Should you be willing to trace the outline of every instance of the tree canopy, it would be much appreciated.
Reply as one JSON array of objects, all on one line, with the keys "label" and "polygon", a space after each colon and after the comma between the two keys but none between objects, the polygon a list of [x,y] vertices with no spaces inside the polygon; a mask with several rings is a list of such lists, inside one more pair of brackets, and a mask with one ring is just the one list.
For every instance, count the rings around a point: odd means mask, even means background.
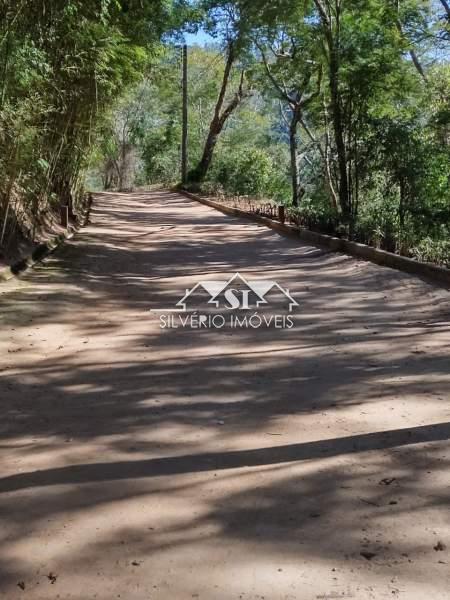
[{"label": "tree canopy", "polygon": [[125,189],[154,183],[175,184],[179,182],[181,125],[180,48],[186,33],[200,30],[209,35],[209,43],[188,47],[189,186],[217,195],[244,196],[285,204],[302,224],[439,264],[450,264],[450,123],[449,4],[444,0],[242,0],[232,2],[210,0],[172,2],[168,0],[38,0],[34,2],[1,0],[0,51],[0,201],[1,247],[6,248],[18,230],[33,237],[43,217],[64,203],[74,212],[87,184]]}]

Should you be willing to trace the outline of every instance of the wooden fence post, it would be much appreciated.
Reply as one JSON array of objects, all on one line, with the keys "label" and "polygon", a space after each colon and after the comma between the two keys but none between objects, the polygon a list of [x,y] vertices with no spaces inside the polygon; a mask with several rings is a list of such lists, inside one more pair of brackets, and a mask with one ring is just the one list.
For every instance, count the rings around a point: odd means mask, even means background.
[{"label": "wooden fence post", "polygon": [[61,205],[60,208],[61,226],[67,229],[68,225],[69,209],[68,205]]}]

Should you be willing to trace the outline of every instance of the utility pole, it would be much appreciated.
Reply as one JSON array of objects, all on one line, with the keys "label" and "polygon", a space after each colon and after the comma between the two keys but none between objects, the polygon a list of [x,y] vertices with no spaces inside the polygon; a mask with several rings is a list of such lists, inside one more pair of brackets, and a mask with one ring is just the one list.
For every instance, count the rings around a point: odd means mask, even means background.
[{"label": "utility pole", "polygon": [[183,184],[187,184],[187,148],[188,126],[188,107],[187,100],[188,102],[187,91],[187,46],[185,43],[182,48],[182,130],[181,153],[181,179]]}]

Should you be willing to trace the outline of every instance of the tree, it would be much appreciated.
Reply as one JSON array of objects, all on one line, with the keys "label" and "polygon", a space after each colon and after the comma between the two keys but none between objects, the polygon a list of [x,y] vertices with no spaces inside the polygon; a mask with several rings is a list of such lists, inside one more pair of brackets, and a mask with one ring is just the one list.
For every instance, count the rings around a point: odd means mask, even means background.
[{"label": "tree", "polygon": [[198,183],[204,180],[210,166],[212,160],[218,137],[222,131],[228,119],[248,94],[244,89],[245,75],[244,69],[240,71],[238,86],[231,99],[224,105],[226,95],[230,81],[231,71],[236,58],[235,42],[231,41],[228,44],[225,65],[222,82],[216,104],[214,110],[214,114],[210,124],[204,147],[202,156],[197,166],[188,174],[188,181]]},{"label": "tree", "polygon": [[[250,90],[244,87],[246,83],[245,69],[241,64],[238,68],[237,77],[233,78],[233,68],[245,50],[245,40],[240,13],[232,3],[227,2],[222,6],[213,4],[207,15],[209,29],[216,35],[221,37],[225,50],[225,59],[223,75],[207,136],[204,145],[202,156],[196,167],[189,172],[188,177],[189,182],[198,184],[204,180],[211,164],[218,138],[228,120],[245,98],[249,96]],[[234,92],[227,96],[229,89],[233,83],[233,79],[237,79]]]},{"label": "tree", "polygon": [[68,205],[73,216],[82,193],[84,173],[96,138],[97,129],[117,96],[140,78],[147,67],[151,49],[159,43],[160,36],[172,22],[171,6],[163,0],[94,3],[81,0],[39,0],[32,2],[1,0],[0,43],[0,71],[2,75],[0,92],[0,167],[5,176],[0,178],[0,219],[3,244],[8,244],[14,237],[14,232],[18,227],[33,238],[37,233],[44,214],[56,210],[59,204]]},{"label": "tree", "polygon": [[[301,197],[304,192],[299,181],[297,131],[298,125],[302,122],[305,110],[312,101],[320,95],[322,72],[321,66],[316,66],[316,89],[310,90],[313,77],[312,58],[307,58],[308,45],[302,43],[306,33],[304,28],[293,31],[283,31],[274,37],[269,35],[266,42],[257,38],[255,42],[261,56],[267,76],[281,101],[287,103],[290,113],[288,124],[289,134],[290,160],[292,192],[292,206],[298,207]],[[270,64],[266,54],[268,48],[272,55],[272,64]],[[299,34],[300,40],[295,36]]]}]

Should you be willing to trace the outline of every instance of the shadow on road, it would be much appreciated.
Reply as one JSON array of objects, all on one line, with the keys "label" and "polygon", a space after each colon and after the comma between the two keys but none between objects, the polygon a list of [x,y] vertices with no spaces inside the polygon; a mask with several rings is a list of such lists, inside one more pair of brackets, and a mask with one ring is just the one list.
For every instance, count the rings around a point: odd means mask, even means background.
[{"label": "shadow on road", "polygon": [[[0,451],[4,458],[0,481],[0,509],[3,516],[0,584],[10,591],[38,559],[46,566],[58,559],[59,569],[96,578],[98,556],[119,561],[124,544],[131,544],[136,555],[177,562],[183,568],[178,549],[203,550],[224,567],[235,553],[238,561],[273,562],[282,556],[291,561],[326,561],[328,573],[333,561],[346,560],[357,570],[372,567],[359,553],[368,546],[381,558],[378,565],[380,580],[390,577],[394,560],[399,574],[415,568],[419,559],[424,570],[438,568],[433,542],[447,520],[450,423],[447,402],[450,392],[450,306],[448,294],[405,275],[298,243],[259,226],[224,216],[170,192],[98,197],[89,229],[24,278],[21,288],[0,296],[2,370],[0,374]],[[161,330],[148,309],[171,308],[193,282],[238,271],[278,280],[300,303],[292,330]],[[42,547],[42,541],[64,531],[66,546]]]}]

